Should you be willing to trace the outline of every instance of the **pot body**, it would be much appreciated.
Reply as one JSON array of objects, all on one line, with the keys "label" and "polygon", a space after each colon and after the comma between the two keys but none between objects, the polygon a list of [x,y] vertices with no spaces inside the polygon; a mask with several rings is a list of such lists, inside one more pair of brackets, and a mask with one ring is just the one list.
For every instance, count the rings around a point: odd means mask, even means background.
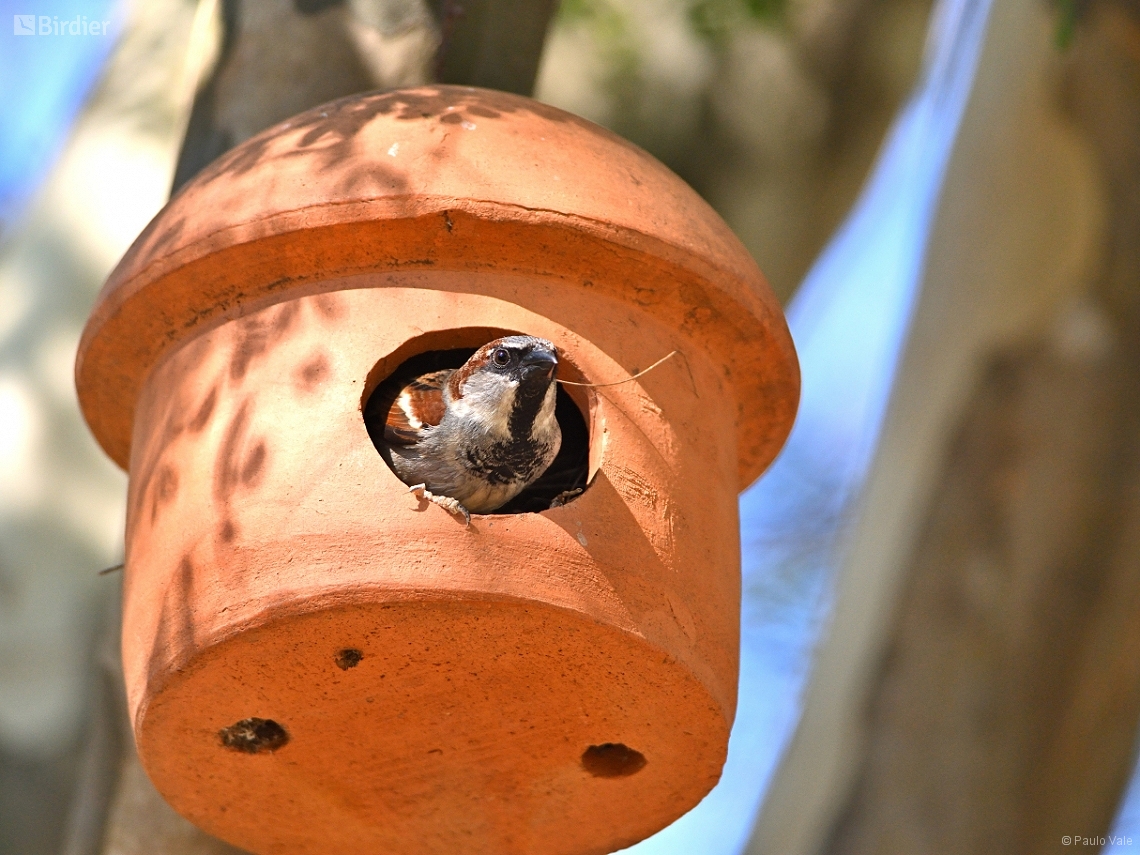
[{"label": "pot body", "polygon": [[[736,400],[717,364],[693,341],[633,304],[547,276],[443,272],[364,274],[327,282],[211,327],[178,344],[146,375],[133,417],[123,649],[130,708],[141,760],[158,789],[179,812],[217,836],[257,853],[459,852],[609,852],[643,839],[694,806],[719,778],[735,707],[739,620]],[[408,356],[428,350],[475,346],[509,330],[553,340],[571,375],[596,383],[621,380],[676,348],[680,355],[628,384],[575,391],[590,432],[591,481],[585,493],[562,507],[536,514],[474,516],[471,527],[410,495],[372,446],[360,412],[369,390]],[[282,734],[236,745],[226,736],[255,720],[273,721]]]},{"label": "pot body", "polygon": [[[654,833],[697,803],[719,777],[735,707],[740,590],[736,495],[772,461],[790,430],[798,395],[798,366],[781,310],[752,259],[720,218],[688,186],[645,152],[581,118],[518,96],[464,87],[436,86],[354,96],[293,117],[226,153],[185,186],[143,232],[110,277],[91,312],[76,358],[76,388],[88,425],[109,456],[130,471],[123,629],[124,670],[138,753],[158,789],[177,810],[209,831],[256,853],[461,852],[608,852]],[[679,354],[635,381],[571,392],[589,427],[590,486],[568,505],[541,513],[477,516],[470,527],[410,495],[371,445],[360,409],[370,390],[418,352],[476,346],[508,331],[539,335],[557,344],[563,378],[620,382],[675,349]]]}]

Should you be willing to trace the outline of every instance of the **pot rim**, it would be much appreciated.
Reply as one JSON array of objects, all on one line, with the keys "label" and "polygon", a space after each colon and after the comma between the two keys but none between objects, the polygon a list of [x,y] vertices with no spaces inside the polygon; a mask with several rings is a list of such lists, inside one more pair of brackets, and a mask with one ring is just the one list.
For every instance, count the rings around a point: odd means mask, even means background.
[{"label": "pot rim", "polygon": [[[135,402],[147,375],[166,353],[216,326],[278,302],[344,288],[349,276],[424,272],[496,273],[560,281],[561,286],[608,294],[677,327],[721,365],[737,400],[739,488],[748,486],[775,458],[792,427],[799,395],[799,371],[792,340],[779,305],[752,258],[719,217],[684,182],[643,151],[596,125],[520,96],[463,87],[435,86],[345,98],[304,113],[251,139],[221,157],[181,190],[140,235],[100,291],[78,348],[75,376],[80,405],[96,440],[119,466],[127,469]],[[480,121],[486,133],[459,138],[471,151],[449,144],[460,166],[488,155],[501,163],[506,185],[525,156],[506,146],[541,132],[566,149],[588,147],[592,165],[580,197],[569,198],[523,174],[518,186],[478,187],[464,175],[426,179],[403,194],[344,186],[335,167],[319,167],[322,150],[303,148],[302,140],[328,133],[376,137],[392,126],[435,153],[442,145],[436,123],[456,115],[432,114],[400,125],[376,107],[394,99],[456,101],[479,116],[497,110],[504,122]],[[352,167],[392,167],[371,149],[353,154]],[[621,203],[631,188],[608,189],[619,177],[640,194],[641,212]],[[416,284],[396,274],[390,284],[406,287]],[[407,171],[408,181],[418,180],[422,164]],[[234,200],[253,200],[244,212]]]}]

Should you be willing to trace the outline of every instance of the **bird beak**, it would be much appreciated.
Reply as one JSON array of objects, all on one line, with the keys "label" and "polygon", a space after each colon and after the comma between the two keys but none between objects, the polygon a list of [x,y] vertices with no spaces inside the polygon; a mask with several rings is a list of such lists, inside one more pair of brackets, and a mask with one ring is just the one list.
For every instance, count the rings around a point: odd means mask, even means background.
[{"label": "bird beak", "polygon": [[557,365],[557,359],[554,354],[544,351],[536,351],[527,352],[520,360],[520,366],[529,373],[532,370],[543,373],[548,377],[552,377]]}]

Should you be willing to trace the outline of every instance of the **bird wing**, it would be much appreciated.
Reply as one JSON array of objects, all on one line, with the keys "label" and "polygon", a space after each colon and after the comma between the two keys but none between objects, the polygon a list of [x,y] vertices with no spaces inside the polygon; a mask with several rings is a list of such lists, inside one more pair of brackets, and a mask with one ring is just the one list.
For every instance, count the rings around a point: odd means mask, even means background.
[{"label": "bird wing", "polygon": [[421,375],[405,385],[397,395],[389,408],[384,427],[384,439],[391,444],[412,445],[423,438],[426,429],[438,425],[442,420],[445,410],[443,387],[453,370],[448,369]]}]

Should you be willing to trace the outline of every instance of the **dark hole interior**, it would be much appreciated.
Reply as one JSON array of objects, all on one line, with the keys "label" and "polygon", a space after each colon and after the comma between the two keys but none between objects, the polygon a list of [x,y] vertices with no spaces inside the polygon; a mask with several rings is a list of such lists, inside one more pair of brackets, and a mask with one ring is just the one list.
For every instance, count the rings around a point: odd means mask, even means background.
[{"label": "dark hole interior", "polygon": [[[545,473],[516,497],[492,513],[505,514],[538,512],[549,509],[553,500],[564,492],[586,488],[589,460],[589,434],[582,413],[563,387],[557,387],[555,415],[562,433],[561,450]],[[364,421],[373,444],[383,457],[387,445],[383,436],[385,420],[390,406],[404,386],[416,376],[438,370],[459,368],[475,351],[475,347],[425,352],[410,358],[403,363],[372,392],[364,408]]]},{"label": "dark hole interior", "polygon": [[584,769],[593,776],[608,778],[629,776],[641,770],[647,762],[643,754],[621,743],[604,743],[589,746],[582,755],[581,762]]},{"label": "dark hole interior", "polygon": [[336,666],[342,670],[348,670],[357,666],[363,658],[363,652],[357,649],[348,648],[338,651],[334,659]]},{"label": "dark hole interior", "polygon": [[219,731],[220,740],[225,747],[238,752],[252,754],[275,751],[289,742],[289,735],[281,725],[270,719],[251,717],[240,721]]}]

